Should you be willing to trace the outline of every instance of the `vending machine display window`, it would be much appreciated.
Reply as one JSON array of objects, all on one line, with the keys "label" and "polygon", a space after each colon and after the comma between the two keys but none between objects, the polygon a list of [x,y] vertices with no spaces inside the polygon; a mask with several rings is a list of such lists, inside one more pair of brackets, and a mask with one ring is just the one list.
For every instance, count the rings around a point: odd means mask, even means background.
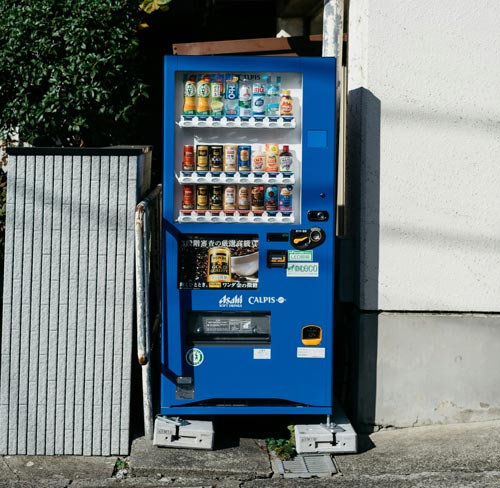
[{"label": "vending machine display window", "polygon": [[300,223],[302,146],[301,125],[302,73],[288,72],[239,72],[193,72],[179,71],[175,74],[177,95],[175,102],[175,179],[174,206],[177,223]]}]

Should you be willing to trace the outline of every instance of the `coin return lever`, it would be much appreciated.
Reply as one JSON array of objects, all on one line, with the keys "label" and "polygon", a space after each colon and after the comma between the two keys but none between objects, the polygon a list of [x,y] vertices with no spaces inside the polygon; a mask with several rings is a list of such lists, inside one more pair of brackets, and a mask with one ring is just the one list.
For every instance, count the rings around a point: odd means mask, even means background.
[{"label": "coin return lever", "polygon": [[305,250],[312,249],[318,246],[323,243],[326,237],[325,232],[319,227],[313,227],[309,229],[292,230],[290,235],[291,241],[293,247],[299,250]]}]

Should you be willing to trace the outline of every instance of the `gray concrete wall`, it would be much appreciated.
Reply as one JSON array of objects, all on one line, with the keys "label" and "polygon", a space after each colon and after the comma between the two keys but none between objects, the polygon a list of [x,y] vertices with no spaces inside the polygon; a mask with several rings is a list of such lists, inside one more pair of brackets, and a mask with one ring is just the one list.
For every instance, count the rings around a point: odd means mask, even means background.
[{"label": "gray concrete wall", "polygon": [[352,324],[357,330],[358,353],[355,368],[353,385],[358,385],[351,391],[353,400],[352,419],[361,430],[370,430],[374,427],[384,426],[407,427],[421,425],[478,421],[498,419],[500,415],[499,381],[500,359],[498,348],[500,341],[500,316],[476,314],[442,314],[362,313],[358,311],[354,315]]}]

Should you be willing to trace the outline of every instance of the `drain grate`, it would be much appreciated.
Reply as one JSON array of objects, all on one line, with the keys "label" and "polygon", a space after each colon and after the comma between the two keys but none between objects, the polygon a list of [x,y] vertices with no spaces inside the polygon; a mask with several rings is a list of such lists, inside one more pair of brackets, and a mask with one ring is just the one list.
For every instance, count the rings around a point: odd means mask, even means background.
[{"label": "drain grate", "polygon": [[275,470],[285,478],[300,478],[323,477],[327,477],[337,473],[335,466],[331,458],[328,454],[306,454],[296,456],[293,460],[283,461],[277,458],[274,458]]}]

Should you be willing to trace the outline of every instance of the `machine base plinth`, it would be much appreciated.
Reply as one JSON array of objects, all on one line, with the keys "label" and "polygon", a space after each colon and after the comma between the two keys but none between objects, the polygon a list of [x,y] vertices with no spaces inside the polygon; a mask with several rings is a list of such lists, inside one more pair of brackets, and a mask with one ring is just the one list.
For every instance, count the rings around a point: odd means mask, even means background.
[{"label": "machine base plinth", "polygon": [[155,421],[153,444],[157,446],[164,447],[202,449],[210,450],[213,449],[214,439],[214,434],[213,423],[210,421],[191,420],[187,421],[173,421],[167,418],[161,417],[157,417]]},{"label": "machine base plinth", "polygon": [[308,453],[325,453],[344,454],[357,452],[357,435],[346,416],[342,412],[338,412],[333,415],[331,425],[321,424],[295,425],[295,435],[296,449],[299,454]]}]

